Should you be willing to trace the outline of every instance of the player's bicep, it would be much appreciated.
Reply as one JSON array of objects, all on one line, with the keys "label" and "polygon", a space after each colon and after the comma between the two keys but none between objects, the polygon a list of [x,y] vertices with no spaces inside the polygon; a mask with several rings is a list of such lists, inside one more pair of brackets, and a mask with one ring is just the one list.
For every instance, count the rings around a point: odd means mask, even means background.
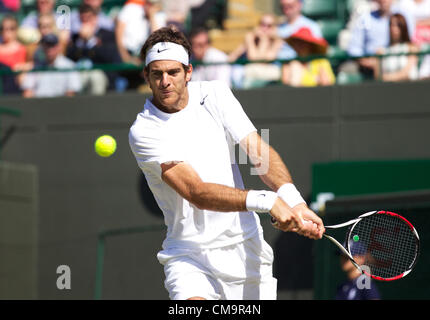
[{"label": "player's bicep", "polygon": [[188,164],[184,162],[169,162],[161,164],[161,174],[162,180],[168,184],[172,188],[180,195],[187,200],[191,202],[195,202],[195,196],[200,188],[203,186],[203,182],[197,172]]}]

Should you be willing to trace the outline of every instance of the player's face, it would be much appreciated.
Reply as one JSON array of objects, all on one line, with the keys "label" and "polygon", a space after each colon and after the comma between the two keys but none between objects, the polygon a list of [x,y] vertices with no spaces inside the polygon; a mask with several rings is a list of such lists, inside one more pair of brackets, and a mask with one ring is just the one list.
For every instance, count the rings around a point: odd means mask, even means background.
[{"label": "player's face", "polygon": [[148,72],[145,72],[145,77],[153,93],[153,104],[161,110],[168,113],[176,112],[184,108],[188,103],[188,99],[187,82],[191,81],[192,68],[191,64],[188,71],[186,73],[183,66],[180,62],[167,60],[161,60],[159,61],[154,61],[150,63]]}]

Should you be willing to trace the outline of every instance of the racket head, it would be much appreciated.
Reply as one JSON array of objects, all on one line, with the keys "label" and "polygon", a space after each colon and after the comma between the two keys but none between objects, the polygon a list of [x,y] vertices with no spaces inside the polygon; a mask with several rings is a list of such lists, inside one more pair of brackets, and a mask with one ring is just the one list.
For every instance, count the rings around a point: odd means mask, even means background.
[{"label": "racket head", "polygon": [[373,279],[383,281],[391,281],[400,279],[409,274],[415,265],[419,256],[420,244],[418,233],[412,224],[405,218],[395,213],[387,211],[373,211],[360,216],[360,219],[349,227],[346,238],[346,248],[355,261],[362,266],[362,271]]}]

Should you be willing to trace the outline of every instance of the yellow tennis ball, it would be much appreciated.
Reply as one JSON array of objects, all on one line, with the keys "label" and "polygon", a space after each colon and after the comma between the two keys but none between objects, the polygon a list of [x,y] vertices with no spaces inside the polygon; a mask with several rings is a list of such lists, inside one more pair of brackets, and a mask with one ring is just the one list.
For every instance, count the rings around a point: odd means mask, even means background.
[{"label": "yellow tennis ball", "polygon": [[95,151],[99,156],[104,157],[108,157],[112,155],[116,150],[117,145],[115,140],[112,136],[108,135],[103,135],[96,139],[95,144]]}]

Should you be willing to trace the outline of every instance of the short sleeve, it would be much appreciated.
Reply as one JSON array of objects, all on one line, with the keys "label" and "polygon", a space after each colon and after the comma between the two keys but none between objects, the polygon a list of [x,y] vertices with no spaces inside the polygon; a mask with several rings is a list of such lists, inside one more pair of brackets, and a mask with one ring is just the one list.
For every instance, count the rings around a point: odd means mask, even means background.
[{"label": "short sleeve", "polygon": [[68,83],[67,84],[68,88],[67,88],[69,91],[78,92],[80,91],[82,86],[81,82],[81,78],[79,73],[75,72],[68,72],[67,75],[68,79]]},{"label": "short sleeve", "polygon": [[160,132],[160,130],[146,128],[141,124],[134,124],[131,128],[129,134],[129,144],[140,168],[142,169],[151,162],[159,166],[164,163],[179,161],[186,161],[185,157],[186,153],[179,141],[178,135],[169,135],[167,131]]},{"label": "short sleeve", "polygon": [[360,56],[364,55],[365,35],[366,30],[365,26],[369,24],[366,20],[367,16],[361,15],[357,20],[352,30],[351,38],[354,41],[350,41],[348,45],[347,51],[350,56]]},{"label": "short sleeve", "polygon": [[[324,69],[324,71],[330,79],[330,83],[334,83],[336,80],[336,78],[331,66],[329,60],[325,59],[321,59],[320,61],[319,59],[320,67],[323,71]],[[317,74],[319,74],[319,69],[318,72]]]},{"label": "short sleeve", "polygon": [[21,89],[24,90],[34,90],[36,85],[36,83],[37,73],[33,72],[34,73],[28,73],[24,74],[23,80],[21,83]]},{"label": "short sleeve", "polygon": [[126,5],[122,7],[122,8],[119,12],[117,17],[118,21],[124,22],[126,23],[129,18],[130,14],[133,14],[133,6],[127,5]]},{"label": "short sleeve", "polygon": [[241,104],[233,94],[231,90],[227,84],[221,81],[213,81],[214,87],[213,87],[215,99],[214,103],[220,114],[224,127],[230,134],[236,144],[238,143],[252,132],[257,130],[244,111]]}]

